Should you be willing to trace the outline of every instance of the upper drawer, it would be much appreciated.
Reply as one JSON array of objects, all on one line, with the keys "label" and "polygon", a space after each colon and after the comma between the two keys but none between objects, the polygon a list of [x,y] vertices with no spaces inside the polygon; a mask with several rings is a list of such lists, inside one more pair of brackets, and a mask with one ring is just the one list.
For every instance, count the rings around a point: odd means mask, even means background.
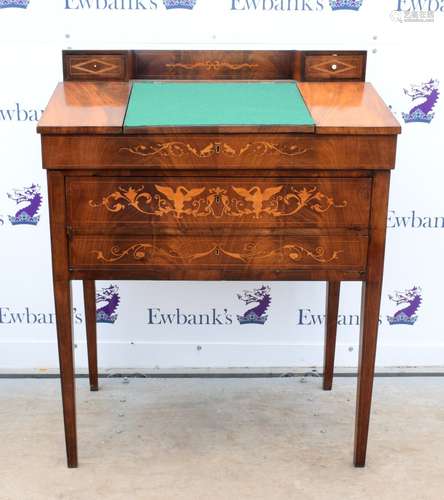
[{"label": "upper drawer", "polygon": [[128,80],[129,68],[127,52],[93,53],[84,54],[84,52],[78,54],[70,52],[63,55],[64,80],[120,80],[124,81]]},{"label": "upper drawer", "polygon": [[154,225],[194,226],[211,225],[245,225],[245,229],[264,227],[329,227],[342,228],[357,227],[364,228],[368,227],[371,185],[371,178],[327,178],[323,179],[307,178],[232,179],[202,178],[152,178],[140,177],[128,178],[122,177],[106,178],[68,177],[67,182],[68,220],[71,226],[86,228],[101,224],[101,230],[106,232],[112,223],[113,228],[125,232],[136,226],[142,229],[146,223],[146,232]]},{"label": "upper drawer", "polygon": [[302,81],[327,81],[350,80],[365,81],[366,55],[366,51],[362,52],[337,52],[333,53],[323,52],[311,52],[303,53],[302,60]]},{"label": "upper drawer", "polygon": [[55,169],[79,169],[128,167],[132,169],[194,169],[205,170],[230,169],[273,169],[280,170],[288,168],[345,169],[385,169],[395,167],[396,136],[376,135],[355,136],[337,135],[336,136],[305,134],[197,134],[181,134],[109,136],[58,136],[47,135],[42,138],[44,168]]}]

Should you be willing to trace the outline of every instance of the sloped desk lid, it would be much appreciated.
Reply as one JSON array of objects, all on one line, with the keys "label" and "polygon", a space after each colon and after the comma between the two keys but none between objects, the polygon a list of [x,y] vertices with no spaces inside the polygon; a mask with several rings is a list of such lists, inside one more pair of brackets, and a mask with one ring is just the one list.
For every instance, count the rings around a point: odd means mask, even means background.
[{"label": "sloped desk lid", "polygon": [[124,133],[133,133],[170,127],[176,130],[180,128],[189,128],[193,131],[200,127],[235,128],[240,131],[248,131],[253,127],[265,131],[264,129],[313,133],[315,123],[295,82],[177,82],[142,81],[133,83],[124,123]]}]

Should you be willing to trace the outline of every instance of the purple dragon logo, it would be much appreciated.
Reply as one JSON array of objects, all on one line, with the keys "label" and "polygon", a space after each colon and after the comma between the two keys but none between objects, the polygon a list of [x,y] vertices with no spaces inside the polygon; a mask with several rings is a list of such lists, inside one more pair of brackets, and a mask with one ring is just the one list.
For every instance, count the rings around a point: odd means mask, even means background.
[{"label": "purple dragon logo", "polygon": [[421,291],[420,287],[414,287],[411,289],[403,292],[395,291],[395,295],[389,295],[389,299],[394,302],[399,306],[404,303],[408,305],[399,310],[392,316],[387,316],[387,319],[391,326],[401,324],[412,325],[416,322],[417,318],[416,314],[422,302]]},{"label": "purple dragon logo", "polygon": [[269,286],[264,286],[252,291],[244,290],[242,294],[237,294],[238,299],[243,301],[247,305],[253,303],[258,303],[255,307],[248,309],[242,316],[238,315],[237,318],[240,324],[263,324],[267,321],[268,317],[266,314],[271,302],[271,297],[270,295],[271,291]]},{"label": "purple dragon logo", "polygon": [[419,99],[421,102],[415,105],[408,113],[401,113],[406,124],[415,122],[420,123],[430,123],[436,114],[433,110],[440,96],[439,87],[439,81],[432,79],[428,82],[417,85],[411,85],[409,89],[404,89],[404,93],[411,98],[411,102],[416,103]]},{"label": "purple dragon logo", "polygon": [[96,319],[97,323],[103,323],[114,324],[117,319],[117,315],[116,311],[120,302],[119,289],[116,285],[111,285],[107,288],[102,288],[96,295]]},{"label": "purple dragon logo", "polygon": [[14,216],[8,216],[12,225],[37,225],[40,219],[40,215],[38,213],[42,203],[42,196],[40,192],[40,186],[33,184],[31,186],[20,189],[14,189],[12,194],[8,193],[8,198],[15,201],[18,204],[26,203],[26,205],[19,209]]},{"label": "purple dragon logo", "polygon": [[342,10],[351,10],[358,11],[361,7],[363,3],[363,0],[329,0],[329,3],[333,11]]}]

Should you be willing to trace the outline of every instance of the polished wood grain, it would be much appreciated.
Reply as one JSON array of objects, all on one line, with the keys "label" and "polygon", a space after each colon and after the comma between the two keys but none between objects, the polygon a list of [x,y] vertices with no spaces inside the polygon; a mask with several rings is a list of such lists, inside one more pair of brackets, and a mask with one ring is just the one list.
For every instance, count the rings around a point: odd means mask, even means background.
[{"label": "polished wood grain", "polygon": [[101,80],[128,81],[132,73],[131,58],[128,51],[64,51],[63,56],[64,81],[75,80],[85,81],[96,80]]},{"label": "polished wood grain", "polygon": [[130,84],[126,82],[76,82],[59,83],[54,92],[38,124],[37,131],[42,134],[66,134],[95,133],[118,134],[122,133],[122,127],[130,91]]},{"label": "polished wood grain", "polygon": [[[303,81],[348,79],[365,80],[366,51],[302,51],[294,50],[272,51],[236,50],[231,51],[205,50],[64,50],[63,56],[64,80],[102,80],[157,79],[208,79],[239,80],[243,79],[258,80],[292,79]],[[334,69],[330,68],[332,63],[338,66]],[[330,63],[326,67],[325,62]]]},{"label": "polished wood grain", "polygon": [[230,225],[247,227],[254,225],[255,229],[271,227],[328,228],[367,228],[369,221],[371,179],[311,179],[282,177],[266,180],[248,180],[232,178],[216,179],[209,177],[189,177],[185,178],[169,177],[156,178],[136,177],[93,178],[76,176],[68,178],[66,186],[69,224],[72,228],[103,224],[102,232],[106,232],[108,223],[113,223],[112,232],[125,231],[132,232],[136,229],[153,232],[153,226],[174,227],[185,231],[194,227],[220,226],[227,230]]},{"label": "polished wood grain", "polygon": [[104,266],[100,268],[70,269],[69,274],[71,280],[82,280],[86,279],[105,280],[109,281],[111,275],[113,280],[150,280],[155,281],[159,280],[196,281],[303,281],[364,281],[366,277],[366,271],[349,269],[331,269],[325,268],[321,269],[281,268],[238,267],[212,268],[180,267],[169,268],[165,266],[160,267],[115,267],[111,268]]},{"label": "polished wood grain", "polygon": [[368,251],[367,278],[363,285],[360,333],[360,343],[358,367],[358,383],[355,428],[354,463],[356,467],[364,467],[366,460],[366,456],[375,364],[377,341],[385,249],[390,172],[379,172],[375,174],[372,196],[372,205],[370,221],[370,235]]},{"label": "polished wood grain", "polygon": [[366,52],[346,52],[336,53],[316,52],[309,52],[303,53],[302,66],[302,81],[335,81],[339,80],[343,81],[348,80],[361,81],[365,81],[366,57]]},{"label": "polished wood grain", "polygon": [[135,51],[135,78],[142,79],[236,79],[264,80],[269,79],[291,79],[293,74],[294,51],[252,51],[238,50],[234,51],[204,50],[166,51]]},{"label": "polished wood grain", "polygon": [[127,269],[148,268],[166,268],[170,274],[175,267],[180,273],[184,267],[213,269],[237,268],[244,269],[264,268],[295,269],[350,269],[360,271],[366,268],[367,244],[367,237],[351,234],[347,236],[296,236],[264,237],[258,238],[253,235],[243,236],[223,234],[207,236],[203,235],[184,237],[161,235],[148,237],[138,236],[73,236],[70,245],[70,269],[105,268],[123,268]]},{"label": "polished wood grain", "polygon": [[85,311],[85,321],[87,341],[89,375],[90,389],[92,391],[98,391],[98,372],[97,349],[96,312],[96,297],[95,280],[84,280],[83,284]]},{"label": "polished wood grain", "polygon": [[363,135],[349,136],[345,135],[285,134],[163,134],[162,135],[123,136],[59,136],[45,135],[42,142],[44,167],[50,169],[92,169],[129,168],[133,170],[151,168],[154,173],[162,169],[186,170],[209,170],[214,174],[219,170],[250,170],[261,169],[268,173],[273,170],[272,175],[285,170],[304,169],[329,170],[346,169],[350,170],[363,169],[370,170],[394,168],[396,153],[396,135],[373,136]]},{"label": "polished wood grain", "polygon": [[[328,281],[324,370],[324,389],[332,389],[340,281],[364,281],[360,347],[354,461],[356,466],[365,465],[380,301],[390,169],[395,167],[397,135],[401,127],[370,84],[358,82],[328,83],[341,78],[364,80],[366,52],[302,51],[65,51],[65,79],[74,79],[58,86],[37,129],[42,133],[43,167],[47,168],[54,280],[66,444],[69,467],[77,466],[72,319],[70,279],[83,279],[91,389],[97,388],[97,351],[94,280],[104,279],[288,281]],[[138,132],[125,130],[123,124],[131,83],[119,81],[98,81],[110,77],[117,80],[136,78],[231,80],[296,79],[316,125],[303,133],[275,127],[261,128],[209,127],[201,130],[191,127],[148,128]],[[300,82],[325,78],[327,82]],[[90,71],[92,81],[82,81]],[[121,67],[114,56],[121,57]]]},{"label": "polished wood grain", "polygon": [[303,83],[299,82],[299,88],[315,122],[317,134],[361,134],[376,135],[399,134],[401,130],[399,123],[384,103],[370,83],[354,82],[333,82],[323,83],[307,82]]},{"label": "polished wood grain", "polygon": [[336,343],[337,327],[340,290],[340,282],[330,281],[327,284],[327,293],[326,302],[327,306],[326,317],[324,351],[323,390],[331,390],[333,378]]}]

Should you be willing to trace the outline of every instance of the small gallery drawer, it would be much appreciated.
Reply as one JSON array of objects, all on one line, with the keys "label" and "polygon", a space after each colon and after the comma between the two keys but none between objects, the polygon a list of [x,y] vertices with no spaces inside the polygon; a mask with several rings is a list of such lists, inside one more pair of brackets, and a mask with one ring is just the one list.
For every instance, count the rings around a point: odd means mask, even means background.
[{"label": "small gallery drawer", "polygon": [[336,53],[308,52],[303,54],[302,69],[303,81],[325,81],[350,80],[365,81],[366,52],[342,53]]},{"label": "small gallery drawer", "polygon": [[109,54],[103,53],[83,55],[71,53],[65,53],[63,57],[64,67],[64,78],[66,81],[73,80],[128,80],[127,53],[115,54],[111,53]]},{"label": "small gallery drawer", "polygon": [[353,228],[368,228],[371,185],[371,178],[282,178],[256,179],[234,178],[228,179],[208,178],[163,178],[159,179],[142,177],[134,178],[116,177],[112,178],[68,177],[67,182],[68,224],[74,228],[90,228],[104,225],[100,228],[103,233],[112,225],[114,231],[124,232],[133,227],[147,226],[147,231],[154,226],[171,226],[183,228],[190,226],[210,226],[245,225],[249,229],[270,227]]},{"label": "small gallery drawer", "polygon": [[70,267],[74,270],[115,267],[132,269],[151,268],[179,269],[190,268],[226,269],[230,268],[245,269],[259,268],[264,269],[343,269],[359,271],[365,271],[368,239],[364,236],[280,236],[276,237],[223,235],[217,236],[195,236],[191,237],[173,236],[108,237],[75,235],[70,243]]}]

